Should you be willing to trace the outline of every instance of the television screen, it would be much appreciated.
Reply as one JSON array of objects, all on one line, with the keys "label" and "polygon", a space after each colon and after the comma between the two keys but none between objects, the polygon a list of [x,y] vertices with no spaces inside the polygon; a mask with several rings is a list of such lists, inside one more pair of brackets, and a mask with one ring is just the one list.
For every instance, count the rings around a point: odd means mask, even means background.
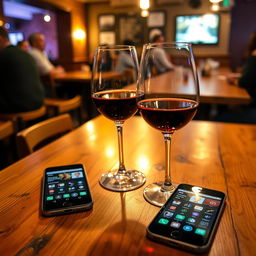
[{"label": "television screen", "polygon": [[184,42],[189,42],[195,44],[217,44],[219,40],[219,34],[220,16],[217,14],[204,14],[202,15],[190,15],[176,16],[176,20],[175,41]]},{"label": "television screen", "polygon": [[24,40],[24,34],[21,32],[10,32],[9,35],[9,39],[12,45],[17,45],[18,42]]}]

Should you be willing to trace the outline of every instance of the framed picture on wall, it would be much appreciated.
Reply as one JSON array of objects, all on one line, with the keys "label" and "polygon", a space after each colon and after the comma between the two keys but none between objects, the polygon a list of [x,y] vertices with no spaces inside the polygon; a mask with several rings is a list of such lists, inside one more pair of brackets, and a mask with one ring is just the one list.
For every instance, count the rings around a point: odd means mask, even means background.
[{"label": "framed picture on wall", "polygon": [[115,21],[116,23],[115,19],[115,15],[113,14],[102,14],[104,15],[99,15],[98,22],[99,26],[99,30],[102,31],[111,31],[115,30],[115,24],[116,26]]},{"label": "framed picture on wall", "polygon": [[100,32],[99,35],[99,44],[105,44],[112,45],[116,43],[116,39],[115,32],[113,31],[102,31],[104,32]]},{"label": "framed picture on wall", "polygon": [[166,19],[165,15],[166,16],[164,11],[151,11],[149,14],[148,18],[147,19],[147,25],[149,28],[154,27],[164,27],[166,23]]},{"label": "framed picture on wall", "polygon": [[136,44],[134,45],[139,45],[144,43],[144,35],[145,35],[144,31],[145,23],[141,16],[139,15],[127,15],[123,14],[125,15],[120,15],[118,19],[118,43],[122,44],[124,40],[128,39],[132,41]]}]

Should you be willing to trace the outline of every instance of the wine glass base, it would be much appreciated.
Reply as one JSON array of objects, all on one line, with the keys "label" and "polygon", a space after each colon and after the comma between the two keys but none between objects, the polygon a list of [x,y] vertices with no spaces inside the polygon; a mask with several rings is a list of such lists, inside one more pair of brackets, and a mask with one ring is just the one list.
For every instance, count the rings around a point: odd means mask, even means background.
[{"label": "wine glass base", "polygon": [[176,186],[172,184],[172,185],[169,189],[164,191],[162,188],[162,186],[164,182],[155,182],[155,183],[148,185],[144,190],[143,194],[145,199],[150,203],[156,206],[161,207],[164,205],[167,200],[175,190]]},{"label": "wine glass base", "polygon": [[145,183],[146,179],[145,175],[142,173],[136,170],[128,170],[124,173],[119,174],[116,170],[112,170],[102,175],[99,180],[100,185],[106,189],[113,191],[120,192],[124,192],[134,190],[140,187]]}]

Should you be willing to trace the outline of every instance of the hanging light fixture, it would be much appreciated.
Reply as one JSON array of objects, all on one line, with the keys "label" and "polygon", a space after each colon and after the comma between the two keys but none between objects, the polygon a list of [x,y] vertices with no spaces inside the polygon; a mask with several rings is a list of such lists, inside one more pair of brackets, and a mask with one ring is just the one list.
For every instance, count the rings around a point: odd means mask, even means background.
[{"label": "hanging light fixture", "polygon": [[148,10],[150,6],[150,1],[148,0],[140,0],[141,16],[143,17],[147,17],[149,15],[149,11]]},{"label": "hanging light fixture", "polygon": [[219,11],[220,8],[219,3],[213,3],[211,7],[211,10],[214,11]]}]

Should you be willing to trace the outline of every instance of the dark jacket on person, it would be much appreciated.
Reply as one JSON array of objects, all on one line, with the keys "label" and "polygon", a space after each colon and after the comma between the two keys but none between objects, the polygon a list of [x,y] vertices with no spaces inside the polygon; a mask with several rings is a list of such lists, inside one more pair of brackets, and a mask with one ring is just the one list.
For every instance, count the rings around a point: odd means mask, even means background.
[{"label": "dark jacket on person", "polygon": [[240,77],[238,82],[240,87],[241,87],[245,88],[253,99],[254,105],[256,102],[256,56],[250,56],[245,64],[243,68],[241,77]]},{"label": "dark jacket on person", "polygon": [[10,45],[0,50],[0,113],[7,113],[22,112],[34,110],[39,108],[42,106],[44,98],[44,89],[41,83],[39,74],[33,57],[26,52],[22,50],[17,47]]}]

